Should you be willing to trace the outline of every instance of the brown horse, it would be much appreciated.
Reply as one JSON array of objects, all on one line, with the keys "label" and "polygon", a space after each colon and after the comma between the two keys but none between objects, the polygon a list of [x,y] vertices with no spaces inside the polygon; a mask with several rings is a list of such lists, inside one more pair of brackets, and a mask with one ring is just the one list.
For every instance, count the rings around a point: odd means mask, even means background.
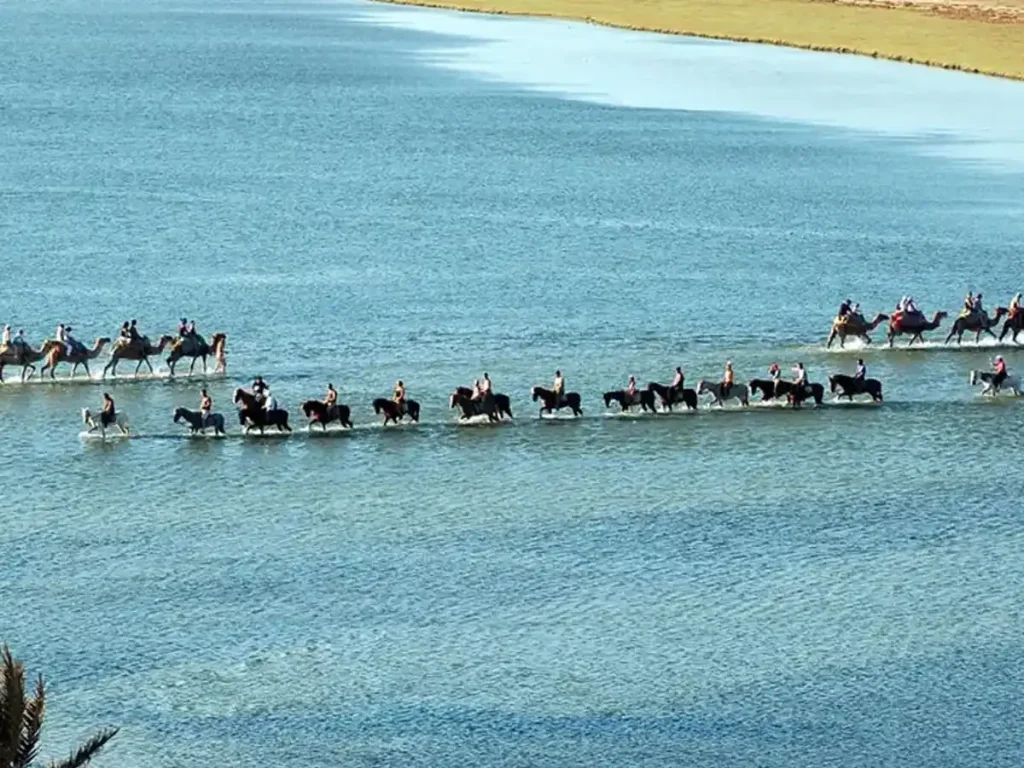
[{"label": "brown horse", "polygon": [[564,394],[560,400],[556,398],[555,394],[551,391],[535,385],[532,391],[532,400],[535,402],[539,400],[543,403],[540,409],[540,415],[543,415],[545,411],[549,413],[568,407],[572,410],[574,416],[582,416],[581,399],[579,393],[571,392]]}]

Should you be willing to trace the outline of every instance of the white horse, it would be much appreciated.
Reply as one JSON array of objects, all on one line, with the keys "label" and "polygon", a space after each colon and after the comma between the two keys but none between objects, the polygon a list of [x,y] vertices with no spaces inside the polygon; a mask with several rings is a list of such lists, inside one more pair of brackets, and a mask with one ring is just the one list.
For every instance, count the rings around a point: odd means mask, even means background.
[{"label": "white horse", "polygon": [[735,383],[730,388],[728,398],[722,398],[722,384],[715,382],[708,382],[702,379],[698,385],[697,394],[709,393],[713,395],[712,405],[718,404],[724,406],[724,400],[731,399],[738,399],[743,406],[749,405],[749,389],[747,385],[742,383]]},{"label": "white horse", "polygon": [[[99,431],[100,435],[105,438],[106,429],[102,423],[102,419],[94,417],[88,408],[82,408],[82,415],[83,423],[89,427],[87,433]],[[114,422],[119,431],[122,436],[129,436],[130,424],[122,413],[116,413]]]},{"label": "white horse", "polygon": [[[997,394],[993,386],[993,381],[995,374],[985,371],[971,370],[970,375],[970,384],[974,386],[979,383],[983,384],[982,395],[988,395],[993,396]],[[1014,396],[1021,396],[1021,382],[1019,377],[1015,375],[1007,375],[1000,387],[1001,390],[1010,390]]]}]

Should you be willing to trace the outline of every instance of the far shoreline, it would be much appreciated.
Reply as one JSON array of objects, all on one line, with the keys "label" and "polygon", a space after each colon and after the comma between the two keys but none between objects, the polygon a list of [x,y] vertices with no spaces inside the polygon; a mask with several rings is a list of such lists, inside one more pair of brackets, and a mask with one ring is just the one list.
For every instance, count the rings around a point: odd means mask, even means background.
[{"label": "far shoreline", "polygon": [[[384,3],[504,16],[529,17],[574,21],[630,30],[745,43],[765,44],[804,50],[856,55],[1024,82],[1024,13],[1009,20],[975,14],[964,16],[936,12],[936,6],[852,3],[832,0],[655,0],[640,7],[623,7],[609,0],[374,0]],[[958,7],[976,10],[987,8],[984,0]]]}]

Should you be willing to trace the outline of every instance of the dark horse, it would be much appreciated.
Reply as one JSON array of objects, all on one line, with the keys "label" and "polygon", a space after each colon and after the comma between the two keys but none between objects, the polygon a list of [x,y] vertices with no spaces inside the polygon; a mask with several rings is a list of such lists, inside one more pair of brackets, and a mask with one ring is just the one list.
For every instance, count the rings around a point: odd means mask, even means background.
[{"label": "dark horse", "polygon": [[654,397],[654,393],[649,390],[638,389],[631,395],[625,390],[605,392],[603,396],[605,407],[609,409],[611,401],[615,401],[619,403],[620,409],[624,412],[637,405],[641,406],[643,412],[656,412]]},{"label": "dark horse", "polygon": [[322,430],[326,431],[326,425],[333,421],[339,421],[342,427],[352,428],[353,424],[350,420],[350,407],[339,403],[329,407],[319,400],[308,400],[302,404],[302,409],[311,426],[316,423],[320,423]]},{"label": "dark horse", "polygon": [[411,421],[418,423],[419,419],[420,406],[416,401],[405,399],[404,406],[404,410],[399,407],[398,403],[392,400],[383,398],[378,398],[373,401],[373,407],[376,414],[384,413],[385,417],[384,422],[384,426],[391,422],[398,423],[406,415],[410,416]]},{"label": "dark horse", "polygon": [[251,392],[239,388],[235,390],[233,402],[241,405],[239,412],[239,423],[245,427],[244,433],[248,433],[254,426],[263,434],[265,428],[276,426],[279,432],[283,431],[292,432],[288,422],[288,412],[283,409],[265,410],[262,405]]},{"label": "dark horse", "polygon": [[882,387],[881,382],[875,379],[866,379],[862,380],[846,375],[838,374],[829,377],[830,389],[833,394],[838,388],[842,390],[839,394],[838,398],[846,397],[852,401],[853,397],[860,394],[869,394],[875,403],[883,401]]},{"label": "dark horse", "polygon": [[671,411],[673,405],[683,403],[687,409],[693,410],[697,409],[698,400],[697,395],[695,390],[678,387],[670,387],[662,385],[656,382],[650,382],[647,387],[648,391],[657,394],[660,398],[663,406]]},{"label": "dark horse", "polygon": [[472,390],[467,387],[457,387],[450,397],[450,408],[461,407],[463,414],[459,419],[466,420],[478,415],[487,415],[490,421],[500,421],[506,414],[509,419],[513,419],[508,396],[498,392],[479,400],[472,400]]},{"label": "dark horse", "polygon": [[542,404],[540,411],[541,416],[546,411],[550,413],[565,407],[572,409],[574,416],[583,416],[580,394],[573,392],[566,393],[562,398],[560,402],[556,402],[556,398],[553,392],[536,385],[532,390],[532,401],[541,400]]},{"label": "dark horse", "polygon": [[218,413],[210,414],[204,419],[201,413],[192,411],[183,407],[179,407],[174,410],[173,421],[176,423],[183,420],[189,424],[189,430],[190,434],[194,435],[201,432],[205,434],[205,428],[210,427],[214,429],[215,435],[221,435],[225,434],[225,423],[223,415]]},{"label": "dark horse", "polygon": [[824,387],[818,383],[811,383],[799,390],[794,383],[784,380],[770,380],[754,379],[749,384],[751,392],[762,392],[762,402],[778,399],[785,398],[795,407],[799,407],[809,396],[813,398],[817,406],[823,405]]}]

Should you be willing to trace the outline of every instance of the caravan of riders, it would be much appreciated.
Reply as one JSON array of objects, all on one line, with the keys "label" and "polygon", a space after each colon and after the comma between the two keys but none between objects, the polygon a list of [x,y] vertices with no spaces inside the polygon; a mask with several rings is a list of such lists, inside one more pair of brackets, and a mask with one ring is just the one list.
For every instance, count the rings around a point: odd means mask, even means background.
[{"label": "caravan of riders", "polygon": [[[214,373],[226,373],[225,334],[214,334],[210,344],[196,331],[195,322],[182,318],[179,324],[177,338],[167,335],[161,336],[156,346],[139,331],[135,318],[123,323],[111,349],[110,359],[102,370],[104,376],[109,372],[115,374],[119,360],[137,360],[136,375],[144,363],[152,373],[153,368],[148,358],[161,352],[167,344],[171,345],[167,362],[173,375],[175,362],[184,357],[191,357],[193,366],[197,359],[202,359],[205,372],[206,356],[212,355],[218,362]],[[56,326],[54,338],[45,340],[37,351],[27,340],[23,328],[12,335],[10,325],[5,326],[0,344],[0,381],[2,381],[3,367],[9,365],[21,366],[23,381],[36,371],[34,363],[45,360],[41,373],[49,372],[53,379],[56,366],[62,362],[72,364],[72,377],[81,365],[89,376],[89,364],[111,340],[106,337],[97,338],[91,350],[74,336],[70,323],[61,323]]]}]

